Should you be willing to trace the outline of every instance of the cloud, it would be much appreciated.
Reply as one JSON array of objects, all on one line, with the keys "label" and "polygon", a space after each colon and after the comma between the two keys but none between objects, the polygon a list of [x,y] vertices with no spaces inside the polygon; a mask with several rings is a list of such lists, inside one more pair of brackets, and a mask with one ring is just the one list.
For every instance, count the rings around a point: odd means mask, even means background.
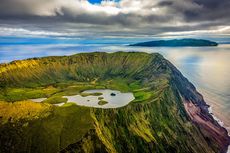
[{"label": "cloud", "polygon": [[152,36],[164,33],[177,32],[196,31],[208,29],[217,29],[221,26],[223,27],[229,25],[229,16],[230,12],[229,8],[230,4],[229,0],[222,0],[220,3],[215,0],[179,0],[175,1],[169,0],[122,0],[118,1],[104,0],[99,4],[92,4],[86,0],[22,0],[1,0],[0,11],[0,30],[1,34],[6,33],[8,27],[8,32],[13,34],[11,29],[18,29],[22,33],[28,33],[36,35],[51,35],[55,36],[59,35],[94,36],[118,35],[122,36],[133,35],[137,35],[141,36],[146,35]]},{"label": "cloud", "polygon": [[187,31],[171,32],[167,32],[160,34],[162,35],[166,35],[166,36],[170,35],[171,36],[190,35],[194,34],[201,35],[206,35],[204,34],[209,35],[214,34],[225,35],[230,36],[230,26],[223,26],[225,27],[220,27],[215,29],[201,30]]}]

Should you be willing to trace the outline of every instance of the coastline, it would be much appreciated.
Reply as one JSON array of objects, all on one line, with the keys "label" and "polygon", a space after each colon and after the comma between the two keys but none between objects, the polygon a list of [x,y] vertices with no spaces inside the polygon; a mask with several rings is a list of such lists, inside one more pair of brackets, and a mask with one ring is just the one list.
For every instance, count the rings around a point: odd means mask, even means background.
[{"label": "coastline", "polygon": [[[227,127],[224,126],[224,122],[214,115],[212,108],[212,106],[209,106],[208,110],[210,115],[214,118],[214,120],[218,122],[218,124],[227,130]],[[229,132],[228,131],[228,133],[229,133]]]},{"label": "coastline", "polygon": [[[219,118],[215,116],[215,113],[214,115],[212,108],[214,108],[210,105],[208,109],[210,115],[212,115],[212,117],[213,117],[215,121],[217,121],[219,125],[226,129],[228,131],[228,135],[230,138],[230,127],[226,127],[223,121],[219,119]],[[230,143],[229,145],[226,153],[230,153]]]},{"label": "coastline", "polygon": [[[205,99],[205,101],[209,107],[208,106],[208,111],[209,113],[218,124],[222,127],[228,132],[228,136],[230,137],[230,123],[229,121],[223,113],[222,112],[221,114],[222,110],[220,103],[216,102],[219,100],[217,98],[209,97],[211,96],[204,91],[202,89],[201,92]],[[226,152],[226,153],[230,153],[230,143],[228,147],[228,148]]]},{"label": "coastline", "polygon": [[227,130],[230,135],[230,126],[229,113],[224,110],[226,108],[228,108],[227,103],[228,102],[223,102],[223,100],[218,97],[220,95],[213,94],[208,92],[207,90],[199,88],[199,92],[202,93],[203,96],[208,106],[211,106],[208,109],[210,114],[214,115],[217,120],[219,120],[220,124],[224,123],[223,124],[222,126],[224,126]]},{"label": "coastline", "polygon": [[205,104],[197,104],[192,101],[190,101],[184,100],[184,106],[186,111],[192,122],[196,125],[201,129],[208,132],[210,134],[207,136],[215,140],[216,140],[217,144],[219,144],[220,145],[222,149],[219,151],[225,153],[230,153],[230,138],[229,133],[225,127],[224,126],[223,122],[213,115],[212,110],[209,105]]}]

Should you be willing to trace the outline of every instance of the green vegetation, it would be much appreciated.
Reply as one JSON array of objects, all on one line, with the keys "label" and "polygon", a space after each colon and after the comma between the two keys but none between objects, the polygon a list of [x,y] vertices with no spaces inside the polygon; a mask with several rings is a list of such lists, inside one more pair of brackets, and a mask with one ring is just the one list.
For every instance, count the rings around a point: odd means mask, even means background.
[{"label": "green vegetation", "polygon": [[145,101],[151,98],[152,97],[152,93],[151,92],[141,91],[137,91],[139,92],[134,92],[134,94],[135,100],[132,102],[140,102]]},{"label": "green vegetation", "polygon": [[98,97],[98,100],[100,100],[104,99],[104,97]]},{"label": "green vegetation", "polygon": [[4,125],[5,124],[8,122],[12,122],[14,123],[23,120],[32,120],[40,118],[44,118],[50,115],[52,110],[52,106],[47,104],[38,103],[34,103],[30,101],[22,101],[13,103],[5,102],[1,102],[0,100],[0,123]]},{"label": "green vegetation", "polygon": [[92,96],[99,96],[103,94],[101,93],[95,92],[97,93],[81,93],[79,94],[83,97]]},{"label": "green vegetation", "polygon": [[98,103],[98,105],[104,105],[108,103],[108,102],[104,100],[100,100]]},{"label": "green vegetation", "polygon": [[[0,152],[12,152],[16,153],[25,152],[41,153],[66,152],[110,152],[114,153],[127,152],[155,152],[159,153],[178,152],[210,153],[214,152],[218,152],[223,149],[216,139],[206,129],[192,123],[187,114],[184,108],[183,99],[202,105],[203,101],[202,96],[197,92],[192,84],[188,82],[174,66],[158,54],[136,53],[132,52],[100,53],[83,53],[70,56],[38,58],[12,62],[8,64],[0,64],[0,110]],[[50,104],[66,102],[66,99],[61,96],[69,96],[79,94],[85,96],[92,95],[81,92],[90,89],[112,89],[124,92],[133,92],[136,99],[124,107],[108,109],[82,107],[72,103],[66,103],[62,106],[58,107]],[[48,98],[42,103],[34,103],[26,99],[39,98],[44,97]],[[102,105],[106,103],[99,97]],[[96,93],[97,97],[102,93]]]},{"label": "green vegetation", "polygon": [[0,100],[5,101],[9,101],[11,102],[25,100],[29,99],[38,98],[48,97],[54,94],[60,90],[51,86],[47,86],[49,87],[45,87],[29,88],[11,88],[13,87],[8,88],[0,89]]},{"label": "green vegetation", "polygon": [[64,97],[53,95],[55,96],[52,96],[47,99],[42,102],[44,103],[55,104],[64,103],[65,103],[69,100],[66,98],[62,98]]}]

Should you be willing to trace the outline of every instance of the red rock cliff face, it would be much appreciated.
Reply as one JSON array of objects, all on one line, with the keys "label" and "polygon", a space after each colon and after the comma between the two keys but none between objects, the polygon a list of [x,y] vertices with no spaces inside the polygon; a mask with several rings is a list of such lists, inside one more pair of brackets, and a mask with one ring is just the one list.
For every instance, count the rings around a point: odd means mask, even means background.
[{"label": "red rock cliff face", "polygon": [[211,139],[216,142],[219,147],[220,145],[221,150],[219,151],[222,153],[226,152],[229,144],[230,138],[229,140],[228,134],[225,128],[222,127],[209,115],[199,106],[190,101],[185,101],[184,104],[186,111],[190,118],[193,123],[196,124],[204,135],[207,140],[211,140]]}]

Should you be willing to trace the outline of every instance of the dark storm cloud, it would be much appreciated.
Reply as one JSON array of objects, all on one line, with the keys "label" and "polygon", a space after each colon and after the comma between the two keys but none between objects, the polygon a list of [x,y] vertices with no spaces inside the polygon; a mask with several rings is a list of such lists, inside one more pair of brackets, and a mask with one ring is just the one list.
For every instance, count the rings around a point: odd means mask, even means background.
[{"label": "dark storm cloud", "polygon": [[169,6],[173,5],[173,1],[162,1],[158,3],[157,6],[162,7],[167,6]]},{"label": "dark storm cloud", "polygon": [[[157,6],[162,7],[168,7],[169,10],[173,10],[175,12],[179,12],[183,15],[187,22],[202,21],[224,20],[225,20],[229,22],[230,18],[229,13],[230,15],[230,1],[228,0],[220,0],[222,1],[214,0],[187,0],[188,4],[184,5],[180,5],[182,4],[187,1],[177,1],[162,1],[157,4]],[[186,5],[189,6],[190,4],[191,6],[191,7],[187,7],[186,9]],[[192,4],[193,6],[197,6],[196,7],[192,7]]]},{"label": "dark storm cloud", "polygon": [[15,29],[20,28],[22,33],[30,32],[36,34],[43,33],[43,31],[48,31],[47,34],[54,34],[61,31],[63,35],[70,33],[74,35],[114,35],[155,35],[167,32],[191,31],[196,30],[209,29],[214,30],[221,26],[229,26],[230,0],[222,0],[221,1],[214,0],[158,0],[154,1],[150,0],[122,0],[118,3],[105,1],[100,5],[95,5],[91,4],[86,1],[74,0],[23,0],[0,0],[0,30],[3,29],[1,35],[4,31],[4,27],[8,27],[8,30],[13,33]]},{"label": "dark storm cloud", "polygon": [[200,21],[205,20],[209,21],[216,20],[224,20],[229,21],[230,19],[230,15],[229,17],[230,11],[230,1],[228,0],[220,0],[222,1],[214,0],[194,0],[194,2],[202,7],[203,8],[196,12],[189,11],[185,12],[185,16],[187,20],[187,21],[192,20],[196,20]]}]

